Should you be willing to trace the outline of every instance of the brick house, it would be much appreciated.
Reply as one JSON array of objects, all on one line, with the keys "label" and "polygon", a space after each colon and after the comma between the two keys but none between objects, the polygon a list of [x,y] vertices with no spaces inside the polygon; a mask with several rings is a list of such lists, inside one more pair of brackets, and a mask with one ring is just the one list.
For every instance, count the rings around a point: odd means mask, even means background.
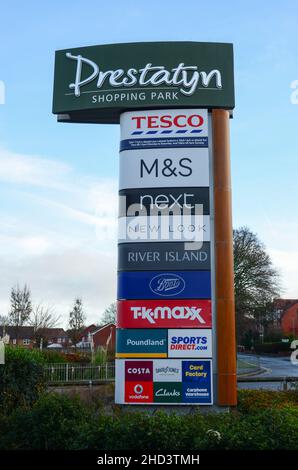
[{"label": "brick house", "polygon": [[62,347],[67,347],[69,340],[67,334],[63,328],[50,328],[40,329],[37,335],[33,326],[21,326],[17,328],[13,326],[0,326],[0,337],[3,337],[5,334],[9,336],[9,345],[16,345],[28,348],[38,347],[40,345],[36,343],[36,337],[38,336],[43,338],[47,344],[61,344]]},{"label": "brick house", "polygon": [[296,337],[298,337],[298,301],[292,304],[286,309],[284,311],[281,318],[281,327],[282,331],[286,334],[290,334]]},{"label": "brick house", "polygon": [[276,299],[274,302],[274,307],[276,312],[279,319],[279,324],[282,331],[286,336],[290,334],[298,337],[298,299]]},{"label": "brick house", "polygon": [[34,328],[30,326],[23,326],[17,328],[13,326],[0,326],[0,338],[7,334],[9,337],[9,345],[15,345],[22,346],[28,348],[33,348],[35,341]]},{"label": "brick house", "polygon": [[94,349],[95,351],[101,348],[103,348],[107,350],[107,352],[114,353],[115,349],[115,337],[116,327],[114,323],[109,323],[100,327],[99,327],[91,333]]}]

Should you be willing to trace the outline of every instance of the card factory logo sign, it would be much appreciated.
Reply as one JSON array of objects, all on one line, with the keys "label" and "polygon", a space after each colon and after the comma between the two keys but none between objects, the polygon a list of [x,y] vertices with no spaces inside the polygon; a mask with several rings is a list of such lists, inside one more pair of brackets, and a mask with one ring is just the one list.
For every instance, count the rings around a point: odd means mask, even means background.
[{"label": "card factory logo sign", "polygon": [[[119,122],[120,110],[124,108],[141,108],[161,106],[183,106],[222,107],[230,109],[234,108],[233,62],[233,48],[230,44],[185,42],[155,42],[151,43],[138,43],[103,45],[56,51],[53,108],[54,114],[68,114],[60,119],[83,122]],[[188,121],[189,126],[198,126],[196,119]],[[164,120],[165,128],[169,121]],[[177,123],[184,121],[177,118]]]}]

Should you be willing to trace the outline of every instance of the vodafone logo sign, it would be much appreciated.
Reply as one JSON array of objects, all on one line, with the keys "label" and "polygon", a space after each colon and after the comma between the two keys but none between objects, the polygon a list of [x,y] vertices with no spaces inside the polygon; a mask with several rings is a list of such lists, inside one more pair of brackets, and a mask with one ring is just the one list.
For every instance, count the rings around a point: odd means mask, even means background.
[{"label": "vodafone logo sign", "polygon": [[169,300],[165,301],[143,300],[138,300],[129,301],[125,300],[123,301],[118,301],[117,327],[122,328],[187,328],[210,328],[212,325],[211,300]]}]

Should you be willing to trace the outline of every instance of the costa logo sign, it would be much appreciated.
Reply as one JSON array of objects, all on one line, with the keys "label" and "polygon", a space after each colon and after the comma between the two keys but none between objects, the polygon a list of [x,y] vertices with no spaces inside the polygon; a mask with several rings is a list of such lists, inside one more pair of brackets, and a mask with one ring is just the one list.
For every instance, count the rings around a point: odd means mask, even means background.
[{"label": "costa logo sign", "polygon": [[177,329],[173,330],[171,329],[168,333],[168,357],[212,357],[212,349],[211,345],[212,341],[212,331],[207,329],[201,330],[183,330]]},{"label": "costa logo sign", "polygon": [[211,300],[187,300],[147,301],[149,300],[139,301],[118,301],[117,308],[117,326],[120,328],[173,328],[177,327],[184,328],[211,328],[212,324],[211,305]]},{"label": "costa logo sign", "polygon": [[152,381],[153,379],[153,362],[151,361],[126,361],[125,366],[125,380],[128,381],[135,381],[139,380],[144,381]]},{"label": "costa logo sign", "polygon": [[170,274],[166,273],[167,274],[161,274],[154,277],[150,282],[149,286],[152,292],[161,296],[172,296],[179,295],[185,288],[185,282],[183,278],[179,276],[174,274]]}]

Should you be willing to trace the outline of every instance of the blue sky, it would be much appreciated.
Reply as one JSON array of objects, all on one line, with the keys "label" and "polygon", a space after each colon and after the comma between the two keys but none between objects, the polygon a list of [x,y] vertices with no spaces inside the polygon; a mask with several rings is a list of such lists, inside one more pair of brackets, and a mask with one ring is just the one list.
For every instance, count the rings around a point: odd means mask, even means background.
[{"label": "blue sky", "polygon": [[30,284],[34,301],[52,305],[65,318],[75,296],[82,296],[89,320],[97,321],[103,309],[115,298],[116,246],[114,216],[117,198],[119,126],[58,124],[51,112],[54,51],[58,49],[106,43],[145,41],[178,40],[233,42],[235,57],[236,106],[231,126],[231,142],[234,226],[247,225],[259,234],[281,272],[285,296],[298,298],[297,198],[298,152],[297,130],[298,106],[290,103],[291,82],[298,79],[297,27],[298,5],[295,1],[248,2],[222,1],[205,2],[151,1],[108,2],[73,0],[44,2],[30,1],[2,1],[1,8],[0,48],[0,79],[6,86],[6,103],[0,106],[0,242],[0,314],[5,314],[9,307],[10,286],[17,282]]}]

